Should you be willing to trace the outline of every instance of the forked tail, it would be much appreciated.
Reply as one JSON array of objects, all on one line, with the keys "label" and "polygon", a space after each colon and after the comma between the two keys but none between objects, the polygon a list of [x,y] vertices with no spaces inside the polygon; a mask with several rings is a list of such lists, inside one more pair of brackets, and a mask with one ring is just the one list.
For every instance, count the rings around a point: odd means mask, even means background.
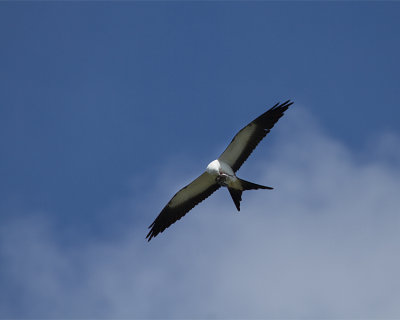
[{"label": "forked tail", "polygon": [[249,190],[264,189],[268,189],[272,190],[274,188],[270,187],[261,185],[250,182],[240,179],[239,179],[241,186],[242,184],[243,190],[244,191]]},{"label": "forked tail", "polygon": [[274,188],[270,187],[261,185],[246,181],[238,178],[242,187],[242,189],[240,189],[228,188],[230,194],[238,211],[240,211],[240,202],[242,199],[242,195],[243,191],[249,190],[266,189],[272,190]]}]

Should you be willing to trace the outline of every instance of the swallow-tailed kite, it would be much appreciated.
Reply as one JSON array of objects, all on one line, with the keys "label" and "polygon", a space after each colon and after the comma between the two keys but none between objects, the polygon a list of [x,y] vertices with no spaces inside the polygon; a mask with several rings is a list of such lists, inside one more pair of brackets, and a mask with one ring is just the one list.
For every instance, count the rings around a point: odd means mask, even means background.
[{"label": "swallow-tailed kite", "polygon": [[150,230],[146,237],[149,241],[167,228],[181,218],[195,206],[208,197],[222,186],[227,188],[238,211],[240,211],[240,204],[242,192],[246,190],[261,189],[273,189],[273,188],[249,182],[238,178],[235,173],[247,159],[259,143],[270,131],[270,130],[293,102],[289,100],[281,104],[277,104],[250,123],[237,133],[220,157],[209,164],[204,172],[196,179],[176,193],[149,227]]}]

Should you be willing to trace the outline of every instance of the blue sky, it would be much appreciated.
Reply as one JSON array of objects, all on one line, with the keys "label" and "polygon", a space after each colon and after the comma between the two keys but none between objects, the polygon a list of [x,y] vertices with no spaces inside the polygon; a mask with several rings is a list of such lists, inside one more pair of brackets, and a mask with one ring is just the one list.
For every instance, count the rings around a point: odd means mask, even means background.
[{"label": "blue sky", "polygon": [[[0,177],[1,267],[0,316],[7,317],[178,317],[256,317],[319,316],[334,317],[400,316],[400,309],[390,301],[400,297],[400,287],[395,270],[400,261],[392,257],[398,253],[399,202],[394,192],[399,186],[399,152],[400,22],[400,4],[395,2],[114,2],[0,2]],[[215,159],[239,129],[278,101],[290,99],[296,102],[239,172],[244,179],[276,187],[272,193],[245,193],[242,207],[248,210],[237,215],[226,191],[222,190],[149,244],[144,241],[146,229],[172,195]],[[269,290],[254,290],[253,281],[233,282],[248,272],[256,276],[274,272],[294,281],[288,283],[265,280]],[[339,282],[353,295],[353,303],[340,300]],[[239,259],[234,252],[244,253],[247,264],[229,269]],[[170,300],[172,294],[185,300],[185,306]],[[372,292],[391,292],[379,300]],[[304,303],[297,302],[307,286]],[[179,253],[185,253],[188,259],[180,262]],[[251,226],[262,232],[255,235],[250,232]],[[376,249],[370,257],[364,247]],[[336,273],[338,281],[325,280]],[[252,301],[248,291],[258,293]],[[297,300],[292,309],[283,308]],[[351,283],[360,274],[360,282]],[[214,283],[208,288],[206,278]],[[191,253],[194,245],[198,255]]]}]

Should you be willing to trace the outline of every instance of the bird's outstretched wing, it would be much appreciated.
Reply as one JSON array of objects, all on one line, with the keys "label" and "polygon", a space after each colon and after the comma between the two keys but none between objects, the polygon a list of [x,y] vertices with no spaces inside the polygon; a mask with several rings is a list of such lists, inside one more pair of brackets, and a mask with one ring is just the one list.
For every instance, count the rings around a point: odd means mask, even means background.
[{"label": "bird's outstretched wing", "polygon": [[220,187],[220,185],[216,183],[215,178],[208,173],[205,172],[189,184],[176,193],[154,221],[149,227],[150,231],[146,237],[149,241],[185,215],[188,212],[199,203],[208,197]]},{"label": "bird's outstretched wing", "polygon": [[235,173],[246,160],[262,139],[268,134],[275,124],[293,102],[289,100],[281,104],[277,104],[260,116],[254,120],[238,132],[225,150],[221,155],[219,159],[231,166],[231,167]]}]

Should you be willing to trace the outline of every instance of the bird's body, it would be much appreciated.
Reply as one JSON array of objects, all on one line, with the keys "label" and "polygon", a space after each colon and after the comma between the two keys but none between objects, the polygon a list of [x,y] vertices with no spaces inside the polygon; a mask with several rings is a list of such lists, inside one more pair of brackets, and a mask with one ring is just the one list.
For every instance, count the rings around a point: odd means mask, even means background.
[{"label": "bird's body", "polygon": [[231,187],[235,187],[239,188],[239,185],[238,180],[235,174],[230,166],[224,162],[217,159],[216,159],[209,164],[206,169],[206,172],[215,177],[215,178],[217,182],[220,186]]},{"label": "bird's body", "polygon": [[237,133],[221,156],[209,164],[204,173],[188,185],[176,193],[154,221],[149,227],[150,231],[146,237],[149,241],[182,217],[195,206],[221,187],[226,187],[230,194],[238,211],[240,211],[240,204],[242,192],[246,190],[265,189],[274,189],[240,179],[236,176],[236,172],[246,160],[262,139],[268,134],[270,130],[292,103],[289,100],[282,104],[277,104],[266,112],[251,122]]}]

